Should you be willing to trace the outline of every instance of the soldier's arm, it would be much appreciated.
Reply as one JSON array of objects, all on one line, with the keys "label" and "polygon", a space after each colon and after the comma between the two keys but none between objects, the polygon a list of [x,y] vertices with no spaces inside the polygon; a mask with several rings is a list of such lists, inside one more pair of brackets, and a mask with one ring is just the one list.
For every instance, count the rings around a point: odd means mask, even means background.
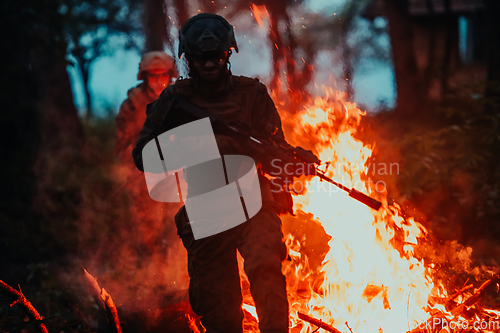
[{"label": "soldier's arm", "polygon": [[284,134],[282,128],[282,124],[280,116],[271,97],[268,93],[265,85],[258,83],[259,84],[254,107],[256,114],[253,118],[254,120],[253,127],[262,134],[268,136],[271,134],[271,138],[277,143],[286,144]]},{"label": "soldier's arm", "polygon": [[[257,107],[258,116],[257,120],[264,124],[257,128],[263,129],[268,133],[261,133],[283,147],[294,150],[295,154],[298,154],[310,161],[315,161],[315,163],[320,163],[320,161],[311,151],[303,149],[302,147],[292,147],[285,139],[280,116],[271,97],[267,92],[267,90],[263,84],[264,90],[261,89],[260,94],[257,94],[256,102],[260,103],[261,107]],[[269,128],[265,127],[271,127],[274,134],[269,135]]]},{"label": "soldier's arm", "polygon": [[116,135],[115,154],[119,155],[125,150],[127,146],[134,144],[133,139],[133,131],[131,127],[131,123],[135,118],[135,109],[132,102],[128,98],[121,104],[119,112],[116,118],[116,127],[117,131]]},{"label": "soldier's arm", "polygon": [[147,117],[139,135],[137,142],[132,152],[132,156],[136,166],[140,171],[144,171],[142,156],[142,150],[146,144],[157,136],[165,132],[165,126],[162,122],[173,97],[170,87],[164,90],[158,99],[152,103],[148,104],[146,114],[147,112]]}]

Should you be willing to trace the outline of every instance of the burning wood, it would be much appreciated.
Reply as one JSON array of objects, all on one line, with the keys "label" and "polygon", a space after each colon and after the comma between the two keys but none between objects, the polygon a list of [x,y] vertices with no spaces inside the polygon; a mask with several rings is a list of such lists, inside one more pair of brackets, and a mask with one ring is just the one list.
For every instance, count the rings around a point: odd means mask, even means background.
[{"label": "burning wood", "polygon": [[[497,275],[481,284],[474,294],[457,306],[448,312],[439,311],[425,322],[419,324],[417,328],[413,329],[410,333],[423,333],[432,330],[438,332],[444,328],[449,328],[451,321],[458,327],[460,332],[475,332],[478,321],[476,320],[479,319],[490,318],[491,315],[479,308],[474,317],[474,318],[467,320],[463,313],[466,309],[474,305],[484,294],[487,287],[498,281],[500,277]],[[473,287],[473,285],[471,284],[460,289],[451,296],[443,303],[446,304]],[[493,332],[500,329],[500,322],[496,322],[482,321],[492,330],[484,329],[484,332]]]},{"label": "burning wood", "polygon": [[462,295],[465,292],[474,287],[473,284],[469,284],[457,291],[446,300],[445,305],[447,309],[449,309],[456,305],[454,301],[457,297]]},{"label": "burning wood", "polygon": [[12,299],[13,303],[10,305],[11,307],[16,304],[19,304],[22,309],[27,315],[30,320],[34,325],[38,333],[48,333],[44,323],[42,322],[43,318],[33,306],[26,298],[23,294],[19,286],[20,291],[17,291],[1,280],[0,281],[0,290]]},{"label": "burning wood", "polygon": [[328,332],[335,333],[342,333],[342,332],[320,320],[299,312],[298,315],[299,319],[301,319],[310,323]]},{"label": "burning wood", "polygon": [[116,333],[122,333],[119,319],[117,310],[115,305],[110,295],[106,291],[105,289],[100,287],[95,278],[82,267],[85,277],[88,286],[99,308],[104,315],[107,320],[111,332]]},{"label": "burning wood", "polygon": [[499,280],[500,277],[498,275],[486,281],[477,289],[475,293],[461,304],[456,307],[449,312],[454,315],[458,315],[462,313],[465,308],[474,305],[482,296],[483,295],[486,288],[493,283]]}]

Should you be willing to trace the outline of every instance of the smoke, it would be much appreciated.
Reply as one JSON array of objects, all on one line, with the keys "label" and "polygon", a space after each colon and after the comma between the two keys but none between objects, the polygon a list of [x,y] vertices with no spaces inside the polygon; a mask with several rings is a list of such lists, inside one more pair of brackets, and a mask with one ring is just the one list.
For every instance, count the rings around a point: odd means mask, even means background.
[{"label": "smoke", "polygon": [[[173,217],[180,206],[179,204],[158,203],[149,198],[143,175],[137,170],[132,170],[131,166],[117,161],[104,168],[113,177],[109,189],[93,189],[85,198],[79,220],[80,252],[83,257],[82,263],[90,272],[94,274],[119,305],[138,299],[152,297],[156,295],[187,288],[187,255],[177,235]],[[103,195],[101,201],[96,199],[99,194]]]}]

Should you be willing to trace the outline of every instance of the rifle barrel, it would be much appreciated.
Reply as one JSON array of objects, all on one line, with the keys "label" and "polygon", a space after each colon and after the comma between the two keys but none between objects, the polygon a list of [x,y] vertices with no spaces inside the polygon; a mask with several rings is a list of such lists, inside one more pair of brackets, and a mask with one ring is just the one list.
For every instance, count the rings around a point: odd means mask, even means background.
[{"label": "rifle barrel", "polygon": [[379,210],[382,205],[381,202],[353,188],[351,189],[343,185],[324,175],[321,171],[317,170],[316,175],[321,179],[326,181],[334,185],[347,192],[348,192],[349,196],[354,199],[360,202],[377,211]]},{"label": "rifle barrel", "polygon": [[[265,140],[263,140],[257,136],[250,135],[242,131],[228,123],[216,115],[209,112],[187,101],[180,97],[176,97],[170,107],[171,109],[174,102],[183,110],[199,119],[209,117],[212,124],[220,124],[227,129],[229,129],[240,136],[244,136],[263,147],[265,147]],[[349,196],[375,210],[379,210],[382,204],[378,201],[354,189],[351,189],[339,183],[328,177],[320,170],[316,167],[315,175],[328,182],[349,193]],[[168,111],[162,121],[166,121],[169,112]]]}]

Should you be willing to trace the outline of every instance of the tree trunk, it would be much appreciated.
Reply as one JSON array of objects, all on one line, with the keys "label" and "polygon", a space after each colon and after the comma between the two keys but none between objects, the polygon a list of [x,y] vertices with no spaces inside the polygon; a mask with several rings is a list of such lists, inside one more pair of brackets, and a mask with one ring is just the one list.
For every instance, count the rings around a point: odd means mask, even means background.
[{"label": "tree trunk", "polygon": [[[66,70],[67,62],[65,58],[67,46],[62,37],[61,22],[57,3],[49,4],[32,1],[19,2],[7,0],[3,5],[5,10],[0,14],[2,23],[7,26],[0,30],[5,45],[9,45],[9,51],[4,53],[7,58],[2,61],[2,76],[0,80],[0,91],[3,109],[2,115],[4,127],[1,140],[3,161],[1,173],[3,179],[0,212],[0,235],[9,241],[0,241],[0,252],[15,254],[15,260],[19,262],[32,262],[44,257],[41,244],[45,241],[42,225],[43,217],[33,212],[43,210],[37,203],[37,198],[46,197],[47,192],[41,190],[52,189],[51,176],[62,177],[53,167],[58,166],[60,170],[67,170],[75,165],[73,157],[78,156],[83,139],[83,133],[76,109],[73,102],[69,78]],[[63,204],[59,198],[67,195],[63,186],[58,197],[52,199],[52,203],[62,206]],[[44,216],[49,220],[52,216]],[[34,30],[33,26],[40,27]],[[32,235],[37,235],[35,240]]]},{"label": "tree trunk", "polygon": [[497,0],[485,0],[486,32],[486,42],[487,48],[486,52],[487,68],[487,75],[488,85],[486,89],[486,96],[490,101],[487,106],[488,112],[492,113],[500,111],[499,102],[500,104],[500,21],[497,14],[500,13],[500,2]]},{"label": "tree trunk", "polygon": [[69,77],[66,68],[65,53],[53,52],[44,48],[35,48],[32,53],[32,64],[39,92],[39,97],[37,101],[40,138],[35,169],[36,183],[34,203],[34,211],[45,220],[45,230],[51,239],[55,235],[65,235],[64,242],[59,244],[66,250],[76,250],[77,239],[72,239],[68,236],[77,237],[75,230],[81,195],[81,189],[75,178],[75,170],[81,165],[84,136],[77,110],[74,104]]},{"label": "tree trunk", "polygon": [[67,65],[65,59],[54,54],[51,54],[42,49],[38,49],[33,52],[32,60],[32,64],[39,88],[39,116],[41,132],[41,139],[40,143],[43,149],[57,150],[64,149],[80,149],[83,138],[83,130],[78,116],[78,112],[73,102],[73,98],[70,81],[66,69]]},{"label": "tree trunk", "polygon": [[166,8],[164,0],[146,0],[145,3],[144,22],[145,32],[145,52],[156,51],[163,51],[165,43],[168,39],[166,19]]},{"label": "tree trunk", "polygon": [[425,94],[425,89],[418,70],[413,45],[413,19],[407,14],[406,1],[394,0],[386,0],[386,11],[389,22],[389,33],[391,42],[397,91],[396,106],[395,112],[405,117],[414,118],[421,113],[424,108]]},{"label": "tree trunk", "polygon": [[[0,199],[0,238],[5,239],[14,234],[28,228],[25,224],[30,222],[29,212],[32,204],[34,185],[34,165],[39,142],[38,111],[36,106],[37,92],[34,75],[30,63],[29,57],[31,46],[34,40],[29,33],[29,29],[21,23],[35,19],[34,14],[24,9],[24,5],[16,1],[8,0],[2,3],[3,9],[0,13],[0,21],[2,25],[0,32],[1,40],[8,48],[3,54],[3,58],[0,63],[2,75],[0,77],[0,99],[2,103],[0,139],[0,149],[2,153],[2,163],[0,163],[1,184]],[[12,253],[13,242],[0,241],[0,253]],[[4,267],[2,262],[7,256],[2,255],[0,259],[0,266]]]},{"label": "tree trunk", "polygon": [[342,45],[342,52],[344,80],[346,97],[348,101],[354,101],[354,90],[352,80],[353,82],[353,67],[351,61],[351,51],[349,46],[347,42],[347,36],[353,21],[349,21],[349,23],[345,23],[342,27],[343,28]]},{"label": "tree trunk", "polygon": [[189,18],[189,14],[186,2],[186,0],[173,0],[174,6],[176,10],[177,18],[179,26],[178,25],[179,29]]},{"label": "tree trunk", "polygon": [[80,66],[81,71],[82,75],[83,88],[85,97],[86,112],[85,116],[87,120],[91,119],[93,114],[91,106],[91,100],[89,82],[89,69],[91,61],[86,60],[83,58],[78,59],[78,60],[81,65]]},{"label": "tree trunk", "polygon": [[444,1],[446,13],[443,19],[445,26],[445,49],[443,58],[441,64],[442,68],[441,77],[441,87],[443,96],[448,93],[448,81],[451,73],[458,61],[459,46],[458,45],[459,36],[458,25],[458,17],[452,14],[452,10],[450,0],[446,0]]}]

